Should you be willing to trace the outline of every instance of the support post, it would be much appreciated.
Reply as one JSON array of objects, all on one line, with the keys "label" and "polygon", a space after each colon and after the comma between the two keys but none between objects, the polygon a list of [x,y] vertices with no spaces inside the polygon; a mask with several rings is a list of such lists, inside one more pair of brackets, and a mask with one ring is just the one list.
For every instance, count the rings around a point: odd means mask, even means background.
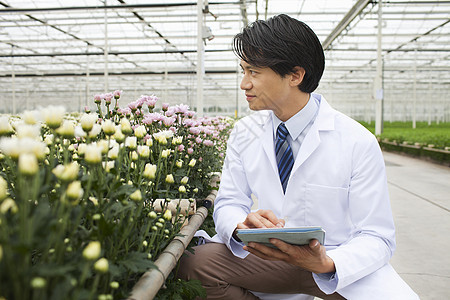
[{"label": "support post", "polygon": [[16,113],[16,105],[15,88],[15,73],[14,56],[14,47],[13,45],[11,50],[12,56],[12,112],[14,116]]},{"label": "support post", "polygon": [[106,94],[109,90],[108,81],[108,54],[108,22],[107,15],[108,9],[106,8],[107,6],[107,0],[104,0],[105,9],[104,14],[104,22],[105,26],[104,39],[104,83],[104,90]]},{"label": "support post", "polygon": [[416,91],[417,85],[417,45],[414,50],[414,66],[413,71],[414,75],[413,88],[413,103],[412,122],[412,128],[415,129],[416,127],[416,111],[417,93],[417,89]]},{"label": "support post", "polygon": [[378,24],[377,47],[377,63],[376,70],[375,87],[374,85],[375,93],[375,101],[376,105],[375,110],[376,110],[375,125],[375,135],[380,135],[383,131],[383,97],[384,99],[382,82],[383,80],[383,76],[382,53],[382,0],[378,0]]},{"label": "support post", "polygon": [[197,102],[196,100],[197,108],[197,114],[199,117],[203,117],[203,82],[205,70],[204,69],[204,53],[205,51],[203,41],[203,0],[197,0],[197,67]]}]

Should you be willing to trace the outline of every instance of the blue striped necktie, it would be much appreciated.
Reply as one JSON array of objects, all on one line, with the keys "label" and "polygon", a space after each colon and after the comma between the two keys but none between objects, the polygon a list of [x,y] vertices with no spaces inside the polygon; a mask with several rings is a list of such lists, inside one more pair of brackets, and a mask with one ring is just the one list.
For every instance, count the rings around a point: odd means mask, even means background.
[{"label": "blue striped necktie", "polygon": [[277,129],[277,137],[275,146],[275,150],[276,156],[279,175],[283,190],[285,192],[290,173],[292,168],[294,164],[294,159],[293,155],[292,150],[287,140],[287,137],[289,133],[284,123],[281,123]]}]

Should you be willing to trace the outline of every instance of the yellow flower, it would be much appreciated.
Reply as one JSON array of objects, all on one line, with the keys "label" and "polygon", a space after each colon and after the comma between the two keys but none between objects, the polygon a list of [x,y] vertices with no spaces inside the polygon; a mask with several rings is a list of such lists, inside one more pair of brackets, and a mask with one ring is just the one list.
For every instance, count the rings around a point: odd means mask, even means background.
[{"label": "yellow flower", "polygon": [[105,258],[101,258],[95,262],[94,267],[95,270],[100,273],[104,273],[108,272],[109,267],[109,263],[107,259]]},{"label": "yellow flower", "polygon": [[19,155],[19,171],[21,174],[28,175],[33,175],[37,173],[39,168],[38,163],[36,156],[36,155],[29,153],[24,153]]},{"label": "yellow flower", "polygon": [[152,147],[153,143],[153,139],[152,138],[148,138],[150,139],[147,139],[146,144],[147,146]]},{"label": "yellow flower", "polygon": [[99,241],[91,241],[86,247],[83,251],[83,257],[88,260],[95,260],[99,258],[100,257],[101,249],[101,245]]},{"label": "yellow flower", "polygon": [[172,174],[168,174],[166,177],[165,181],[170,184],[174,183],[174,178]]},{"label": "yellow flower", "polygon": [[156,176],[157,166],[149,163],[147,163],[143,172],[143,176],[148,179],[151,180],[155,179]]},{"label": "yellow flower", "polygon": [[179,168],[181,168],[183,164],[183,161],[179,160],[176,162],[176,166]]}]

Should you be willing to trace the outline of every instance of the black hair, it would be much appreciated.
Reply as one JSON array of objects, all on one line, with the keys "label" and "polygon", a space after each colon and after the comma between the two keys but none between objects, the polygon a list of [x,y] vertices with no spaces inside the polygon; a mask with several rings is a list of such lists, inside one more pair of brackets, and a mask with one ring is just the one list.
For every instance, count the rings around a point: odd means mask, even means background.
[{"label": "black hair", "polygon": [[278,74],[283,77],[288,74],[294,72],[296,67],[302,67],[306,71],[302,82],[299,86],[300,90],[307,93],[313,92],[317,87],[324,71],[325,63],[325,59],[322,46],[318,38],[309,26],[302,22],[283,14],[270,18],[266,21],[260,20],[254,22],[243,29],[241,33],[236,34],[233,40],[233,51],[238,57],[251,65],[258,67],[268,67]]}]

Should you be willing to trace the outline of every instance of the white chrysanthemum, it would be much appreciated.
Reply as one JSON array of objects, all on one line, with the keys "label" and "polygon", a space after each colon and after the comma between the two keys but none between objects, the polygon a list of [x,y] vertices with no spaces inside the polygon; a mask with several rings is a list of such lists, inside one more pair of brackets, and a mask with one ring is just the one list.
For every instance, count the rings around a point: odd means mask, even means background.
[{"label": "white chrysanthemum", "polygon": [[99,163],[101,162],[102,158],[102,148],[100,147],[96,144],[89,144],[91,145],[87,145],[85,151],[84,155],[86,162],[94,164]]},{"label": "white chrysanthemum", "polygon": [[144,158],[148,158],[150,154],[150,150],[149,146],[143,145],[145,146],[141,146],[141,145],[137,147],[137,153],[138,153],[140,157]]},{"label": "white chrysanthemum", "polygon": [[110,136],[114,134],[116,130],[114,122],[110,120],[105,120],[102,125],[102,129],[104,133],[108,136]]},{"label": "white chrysanthemum", "polygon": [[150,180],[155,179],[156,176],[157,166],[149,163],[147,163],[143,172],[143,176],[148,179]]},{"label": "white chrysanthemum", "polygon": [[37,173],[39,169],[38,161],[35,155],[31,153],[21,153],[19,157],[18,165],[19,171],[21,174],[28,175],[33,175]]},{"label": "white chrysanthemum", "polygon": [[19,138],[23,138],[27,137],[31,138],[36,139],[40,138],[41,125],[36,125],[20,124],[17,128],[16,132],[16,136]]},{"label": "white chrysanthemum", "polygon": [[98,136],[101,131],[102,128],[101,127],[99,124],[94,124],[90,132],[89,131],[89,136],[90,138],[94,138]]},{"label": "white chrysanthemum", "polygon": [[41,110],[41,114],[45,123],[51,128],[54,129],[58,128],[61,124],[62,123],[65,112],[65,108],[62,106],[50,106]]},{"label": "white chrysanthemum", "polygon": [[9,135],[13,133],[14,131],[13,127],[12,127],[8,117],[0,117],[0,136],[5,135]]},{"label": "white chrysanthemum", "polygon": [[141,125],[139,126],[134,129],[134,133],[137,138],[142,138],[147,134],[147,130],[146,130],[145,126]]},{"label": "white chrysanthemum", "polygon": [[75,137],[80,138],[85,138],[87,135],[85,131],[84,131],[80,125],[79,125],[75,127],[75,129],[74,133]]},{"label": "white chrysanthemum", "polygon": [[113,160],[117,159],[119,152],[119,147],[118,145],[114,145],[108,153],[108,158],[112,159]]},{"label": "white chrysanthemum", "polygon": [[132,150],[136,149],[137,145],[137,138],[134,136],[130,136],[125,139],[125,146]]},{"label": "white chrysanthemum", "polygon": [[26,111],[22,114],[22,118],[26,124],[33,125],[37,124],[39,120],[39,112],[37,111]]},{"label": "white chrysanthemum", "polygon": [[98,118],[99,117],[95,114],[84,114],[80,119],[81,128],[87,133],[91,131],[94,125]]},{"label": "white chrysanthemum", "polygon": [[4,138],[0,140],[0,149],[5,155],[9,156],[14,159],[18,159],[20,155],[24,153],[31,153],[35,155],[39,159],[43,159],[45,156],[45,151],[46,145],[42,142],[28,137],[20,139],[14,137],[12,138]]}]

